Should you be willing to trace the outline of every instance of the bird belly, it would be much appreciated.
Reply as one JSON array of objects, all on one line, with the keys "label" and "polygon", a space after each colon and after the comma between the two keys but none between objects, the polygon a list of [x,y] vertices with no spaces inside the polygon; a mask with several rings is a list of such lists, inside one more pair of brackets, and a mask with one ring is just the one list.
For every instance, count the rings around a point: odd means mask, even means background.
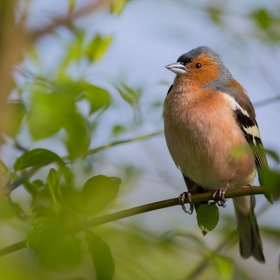
[{"label": "bird belly", "polygon": [[256,171],[254,156],[246,140],[237,124],[232,127],[227,126],[230,123],[236,124],[231,112],[227,114],[218,110],[211,113],[212,116],[210,120],[206,114],[196,114],[193,112],[183,118],[178,118],[172,122],[168,121],[166,114],[164,117],[166,142],[171,155],[176,165],[181,171],[181,172],[192,180],[206,189],[213,190],[220,188],[229,182],[231,183],[230,188],[244,187],[248,184],[253,184]]}]

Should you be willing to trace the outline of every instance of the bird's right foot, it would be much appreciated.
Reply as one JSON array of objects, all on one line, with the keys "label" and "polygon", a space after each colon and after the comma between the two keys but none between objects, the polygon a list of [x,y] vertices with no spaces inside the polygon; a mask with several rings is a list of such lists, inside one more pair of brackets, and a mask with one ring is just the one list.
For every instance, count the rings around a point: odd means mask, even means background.
[{"label": "bird's right foot", "polygon": [[225,194],[230,185],[230,182],[228,183],[224,186],[218,189],[214,192],[212,196],[215,201],[216,201],[216,204],[218,201],[218,205],[223,207],[224,208],[226,207],[226,203]]}]

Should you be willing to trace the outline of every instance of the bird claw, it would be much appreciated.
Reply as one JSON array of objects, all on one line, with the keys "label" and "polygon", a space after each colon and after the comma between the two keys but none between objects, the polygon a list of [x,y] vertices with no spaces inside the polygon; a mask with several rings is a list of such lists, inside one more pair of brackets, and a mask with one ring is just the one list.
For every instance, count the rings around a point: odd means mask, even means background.
[{"label": "bird claw", "polygon": [[[184,193],[180,194],[179,199],[179,203],[181,206],[184,212],[185,212],[191,215],[192,214],[194,209],[194,205],[191,199],[191,193],[189,192],[182,192]],[[186,197],[187,197],[187,201],[190,205],[190,207],[188,211],[184,204],[185,202]]]},{"label": "bird claw", "polygon": [[226,207],[226,202],[227,200],[225,198],[225,194],[227,190],[230,185],[230,183],[227,183],[226,185],[218,189],[214,192],[212,196],[213,198],[216,202],[217,203],[218,201],[218,206],[220,206],[224,208]]},{"label": "bird claw", "polygon": [[224,202],[218,201],[218,206],[221,207],[225,208],[227,206],[226,203],[227,199],[226,201],[226,198]]}]

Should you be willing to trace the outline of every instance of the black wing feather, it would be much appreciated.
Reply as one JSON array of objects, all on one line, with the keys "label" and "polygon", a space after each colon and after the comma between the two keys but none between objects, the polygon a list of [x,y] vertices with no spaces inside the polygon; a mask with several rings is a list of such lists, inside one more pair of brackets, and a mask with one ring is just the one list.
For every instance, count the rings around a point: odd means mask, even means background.
[{"label": "black wing feather", "polygon": [[167,96],[169,94],[173,87],[173,84],[172,84],[169,89],[167,93]]},{"label": "black wing feather", "polygon": [[268,168],[268,165],[264,148],[260,137],[259,136],[248,133],[248,128],[253,128],[258,129],[258,127],[257,123],[253,121],[250,117],[244,114],[241,110],[242,109],[236,109],[234,110],[236,118],[237,121],[242,131],[244,136],[249,144],[254,154],[255,158],[255,162],[258,169]]},{"label": "black wing feather", "polygon": [[[250,115],[246,115],[246,111],[242,111],[242,109],[240,108],[235,108],[234,113],[235,111],[236,120],[252,150],[255,157],[255,161],[258,172],[259,181],[261,185],[266,185],[264,184],[263,175],[263,171],[268,170],[269,168],[264,148],[261,140],[257,123],[254,119],[254,121],[248,116]],[[267,199],[271,204],[273,203],[272,198],[270,194],[266,194],[265,196]],[[254,135],[253,133],[249,133],[252,132],[256,131],[258,135]]]}]

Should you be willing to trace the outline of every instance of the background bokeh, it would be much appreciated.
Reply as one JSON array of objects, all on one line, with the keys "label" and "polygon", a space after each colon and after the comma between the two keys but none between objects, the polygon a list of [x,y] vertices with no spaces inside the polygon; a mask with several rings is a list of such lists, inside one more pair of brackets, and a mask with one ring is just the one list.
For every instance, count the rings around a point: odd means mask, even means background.
[{"label": "background bokeh", "polygon": [[[1,121],[1,162],[0,246],[1,250],[0,279],[164,279],[278,279],[280,227],[278,201],[269,206],[263,196],[258,196],[256,210],[263,241],[266,265],[259,264],[253,259],[244,260],[240,258],[232,203],[229,199],[226,209],[220,209],[220,220],[218,226],[204,238],[198,228],[195,214],[188,216],[177,206],[137,215],[64,237],[64,229],[92,218],[137,206],[176,197],[185,190],[183,179],[169,155],[163,135],[162,104],[175,75],[164,67],[175,61],[180,55],[198,46],[207,45],[217,52],[234,77],[245,87],[256,109],[257,117],[264,145],[270,152],[268,156],[270,167],[279,171],[279,138],[280,6],[278,1],[191,1],[177,0],[147,1],[103,0],[96,1],[76,0],[35,0],[9,1],[1,0],[0,5],[0,81],[2,87],[0,107]],[[36,163],[23,154],[41,147],[56,154],[64,160],[65,165],[44,152]],[[96,180],[102,173],[118,191],[117,197],[108,190],[110,199],[99,196],[96,185],[106,189],[107,183]],[[104,209],[88,210],[85,205],[97,205],[104,198]],[[29,248],[18,249],[26,245],[10,247],[27,238]],[[93,177],[92,192],[87,192],[86,181]]]}]

